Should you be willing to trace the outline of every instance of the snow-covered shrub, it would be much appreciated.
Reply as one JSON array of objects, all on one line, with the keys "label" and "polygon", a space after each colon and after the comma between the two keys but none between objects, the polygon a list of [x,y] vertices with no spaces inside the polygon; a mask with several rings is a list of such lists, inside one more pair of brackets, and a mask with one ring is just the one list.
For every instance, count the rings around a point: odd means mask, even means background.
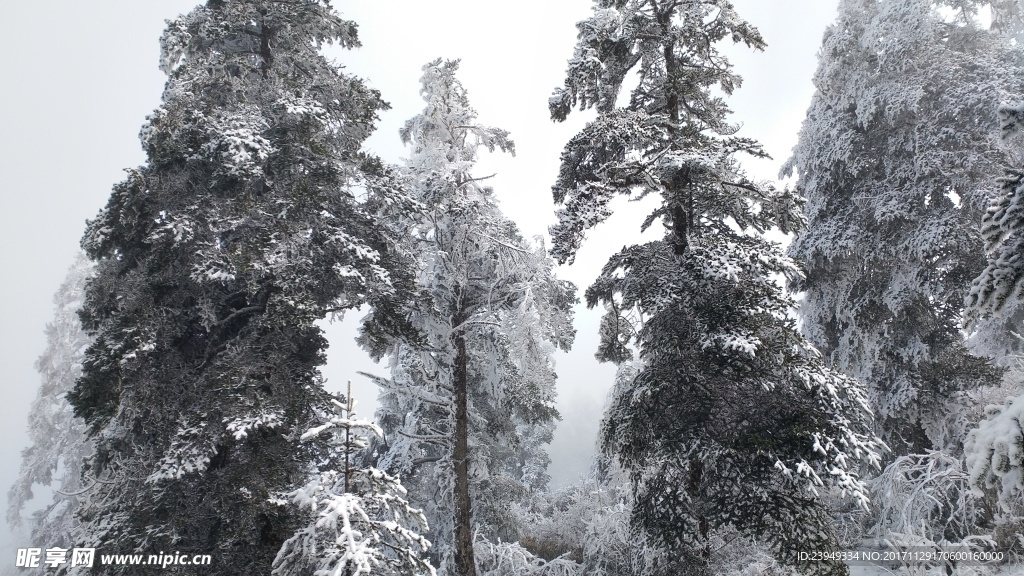
[{"label": "snow-covered shrub", "polygon": [[534,555],[518,543],[499,542],[495,543],[479,537],[474,542],[477,571],[477,576],[581,576],[588,573],[582,571],[582,567],[568,558],[560,557],[549,560],[545,560]]},{"label": "snow-covered shrub", "polygon": [[[931,451],[923,454],[912,454],[896,458],[871,485],[877,516],[870,534],[887,547],[900,551],[930,549],[946,551],[961,550],[992,550],[997,544],[991,534],[991,517],[979,491],[972,490],[971,479],[961,459],[941,452]],[[938,565],[934,562],[920,562],[907,560],[901,563],[911,574],[927,574]],[[987,568],[974,566],[970,574],[987,574]],[[957,565],[956,570],[967,569]]]},{"label": "snow-covered shrub", "polygon": [[872,531],[873,535],[884,538],[891,534],[911,534],[932,541],[957,541],[979,533],[978,524],[983,521],[983,510],[975,493],[971,491],[970,480],[961,460],[938,451],[930,451],[923,454],[911,454],[897,458],[871,483],[872,497],[877,506],[877,518]]},{"label": "snow-covered shrub", "polygon": [[582,534],[585,528],[584,518],[588,516],[590,503],[586,487],[590,482],[585,480],[580,483],[558,489],[554,491],[534,494],[531,499],[517,507],[522,524],[530,526],[529,534],[524,534],[520,539],[520,543],[534,555],[547,559],[564,555],[581,563],[583,556],[583,539]]}]

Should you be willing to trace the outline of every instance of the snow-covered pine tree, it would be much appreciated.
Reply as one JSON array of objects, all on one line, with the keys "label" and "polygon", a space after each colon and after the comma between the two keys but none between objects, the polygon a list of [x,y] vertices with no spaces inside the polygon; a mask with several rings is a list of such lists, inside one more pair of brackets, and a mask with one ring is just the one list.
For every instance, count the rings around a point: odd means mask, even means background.
[{"label": "snow-covered pine tree", "polygon": [[[89,502],[79,515],[84,528],[77,544],[113,553],[212,554],[212,570],[221,575],[269,574],[275,556],[303,518],[271,496],[292,490],[308,480],[308,463],[320,461],[326,440],[299,442],[330,402],[317,367],[324,362],[325,338],[314,322],[333,312],[370,304],[377,312],[367,334],[376,339],[402,324],[391,298],[402,295],[408,275],[375,216],[381,203],[404,201],[388,187],[386,169],[358,151],[384,105],[377,93],[321,54],[324,45],[358,46],[356,26],[335,13],[328,0],[211,0],[169,23],[162,39],[162,68],[168,75],[162,105],[150,116],[140,135],[149,160],[116,185],[105,209],[89,223],[82,245],[97,264],[97,276],[89,282],[81,318],[95,340],[86,353],[83,372],[69,398],[77,414],[87,421],[97,449],[85,471]],[[132,566],[106,566],[107,574],[135,574]],[[169,573],[195,574],[189,566],[170,566]]]},{"label": "snow-covered pine tree", "polygon": [[84,254],[79,253],[53,299],[55,307],[54,320],[46,326],[47,347],[36,363],[42,382],[29,413],[29,447],[23,451],[20,474],[8,494],[7,522],[13,527],[21,525],[23,508],[34,498],[32,486],[36,484],[53,490],[52,498],[48,505],[33,514],[30,525],[32,540],[53,547],[69,548],[73,543],[73,535],[78,524],[74,515],[87,491],[80,481],[84,461],[92,453],[92,443],[87,439],[85,421],[75,417],[66,397],[81,372],[84,351],[91,341],[82,328],[78,315],[82,302],[86,282],[93,272],[93,267]]},{"label": "snow-covered pine tree", "polygon": [[[987,258],[986,266],[973,283],[967,298],[966,325],[972,329],[984,329],[985,324],[993,322],[1015,328],[1019,345],[1024,307],[1024,170],[1020,167],[1024,160],[1024,106],[1003,104],[998,109],[1003,140],[1014,163],[1005,169],[1005,175],[998,179],[999,188],[992,197],[983,220],[982,230]],[[969,434],[965,443],[966,461],[973,485],[978,491],[993,490],[1001,509],[1008,510],[1020,505],[1020,494],[1024,489],[1024,431],[1021,426],[1024,418],[1024,394],[1008,399],[1001,405],[987,406],[985,418]]]},{"label": "snow-covered pine tree", "polygon": [[435,60],[424,66],[421,92],[427,107],[402,128],[401,137],[411,148],[405,173],[423,210],[412,213],[391,213],[411,252],[419,258],[420,305],[408,311],[412,322],[426,337],[426,343],[396,345],[390,353],[391,378],[376,380],[382,386],[378,416],[387,438],[378,466],[403,477],[413,503],[425,509],[440,575],[474,575],[473,537],[509,540],[518,536],[509,524],[511,502],[546,481],[547,456],[539,445],[549,440],[554,418],[555,375],[551,354],[556,346],[566,350],[572,341],[571,307],[576,300],[574,284],[556,279],[542,243],[531,244],[521,237],[516,225],[502,215],[493,194],[472,171],[480,149],[514,151],[507,132],[479,124],[464,89],[456,77],[459,62]]},{"label": "snow-covered pine tree", "polygon": [[357,576],[361,574],[385,576],[435,576],[435,571],[423,556],[431,544],[420,534],[428,528],[421,511],[411,507],[399,479],[372,467],[359,466],[357,458],[369,444],[367,435],[382,436],[382,430],[372,422],[355,418],[350,384],[348,394],[344,399],[333,399],[334,413],[326,415],[325,421],[302,435],[303,441],[328,436],[337,453],[331,455],[333,470],[311,470],[313,477],[304,486],[281,496],[309,511],[308,524],[285,542],[274,563],[273,576],[297,576],[309,574],[328,576]]},{"label": "snow-covered pine tree", "polygon": [[[982,221],[981,233],[985,246],[986,266],[974,280],[966,298],[966,324],[971,329],[987,332],[990,324],[1007,327],[1021,335],[1024,327],[1024,172],[1020,167],[1024,154],[1022,122],[1024,122],[1024,106],[1001,105],[998,110],[1003,140],[1015,165],[1005,168],[1005,175],[997,180],[999,188],[992,197]],[[999,355],[1020,351],[1020,338],[1005,338],[1001,349],[989,350]]]},{"label": "snow-covered pine tree", "polygon": [[790,286],[804,294],[800,309],[804,334],[841,370],[867,384],[879,431],[896,455],[933,449],[959,449],[962,423],[950,422],[959,391],[997,382],[999,373],[966,349],[959,329],[966,290],[979,271],[983,252],[977,224],[984,209],[985,193],[1005,157],[992,142],[996,127],[992,107],[1024,74],[1019,53],[997,34],[979,28],[966,9],[946,22],[930,0],[841,0],[837,20],[825,34],[814,81],[817,89],[786,172],[796,169],[806,199],[807,228],[798,233],[788,252],[804,266],[808,273]]},{"label": "snow-covered pine tree", "polygon": [[[827,368],[813,347],[801,337],[790,314],[793,304],[772,277],[799,275],[796,265],[759,233],[774,226],[786,231],[802,223],[797,196],[747,179],[737,166],[736,152],[765,155],[754,141],[733,136],[724,101],[711,92],[715,85],[728,94],[741,81],[716,46],[726,38],[760,49],[765,42],[725,1],[596,0],[594,15],[578,24],[579,40],[563,86],[549,99],[553,119],[562,121],[574,106],[597,109],[597,118],[567,144],[554,191],[560,222],[551,229],[557,259],[571,262],[587,230],[607,218],[614,195],[659,196],[662,200],[643,227],[661,219],[667,228],[664,239],[627,247],[612,257],[586,295],[588,306],[604,305],[607,311],[601,357],[618,361],[630,357],[629,342],[638,345],[642,369],[614,400],[603,428],[603,442],[632,474],[635,491],[633,523],[697,574],[708,572],[711,530],[729,526],[770,543],[784,562],[797,564],[797,550],[832,549],[836,539],[818,490],[840,487],[864,503],[866,489],[853,470],[878,459],[866,397],[859,383]],[[623,79],[632,71],[640,79],[626,106],[617,106]],[[843,574],[847,567],[838,562],[802,565],[809,572]]]}]

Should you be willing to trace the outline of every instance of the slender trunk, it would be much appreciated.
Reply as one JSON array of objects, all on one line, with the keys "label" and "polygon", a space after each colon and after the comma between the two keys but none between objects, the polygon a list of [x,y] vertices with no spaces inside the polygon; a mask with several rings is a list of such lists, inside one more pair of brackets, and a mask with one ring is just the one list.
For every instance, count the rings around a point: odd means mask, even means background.
[{"label": "slender trunk", "polygon": [[269,78],[269,74],[273,61],[273,54],[271,50],[270,41],[271,30],[267,28],[265,21],[268,12],[264,9],[259,11],[264,20],[260,24],[260,33],[259,31],[261,64],[260,66],[262,77],[265,79]]},{"label": "slender trunk", "polygon": [[[344,490],[346,494],[350,493],[350,481],[352,448],[350,433],[351,428],[348,422],[345,426],[345,469]],[[347,383],[346,409],[345,418],[351,422],[352,401],[351,380]],[[346,561],[344,576],[352,576],[352,567],[350,561]]]},{"label": "slender trunk", "polygon": [[[456,576],[476,576],[471,525],[471,504],[469,488],[468,409],[468,379],[466,345],[464,331],[460,326],[453,338],[456,351],[453,387],[455,399],[455,428],[452,460],[454,465],[454,516]],[[466,320],[461,313],[456,317],[456,326],[460,325]]]},{"label": "slender trunk", "polygon": [[[705,576],[711,573],[710,566],[711,553],[709,535],[709,525],[707,519],[702,510],[697,512],[698,528],[698,548],[696,552],[696,560],[694,570],[695,575]],[[690,458],[690,464],[688,488],[691,498],[698,500],[696,495],[700,493],[704,475],[704,464],[698,457]],[[699,508],[703,508],[703,503],[698,503]]]},{"label": "slender trunk", "polygon": [[[673,251],[676,256],[683,256],[688,248],[688,238],[693,226],[693,203],[692,188],[689,181],[689,170],[681,167],[666,184],[673,204],[670,213],[672,228],[672,241]],[[679,73],[679,66],[674,51],[674,40],[667,40],[663,48],[666,71],[666,105],[670,123],[669,129],[672,150],[677,148],[676,140],[678,125],[680,121],[680,102],[677,84]],[[660,14],[658,19],[667,38],[671,38],[670,31],[674,8]]]}]

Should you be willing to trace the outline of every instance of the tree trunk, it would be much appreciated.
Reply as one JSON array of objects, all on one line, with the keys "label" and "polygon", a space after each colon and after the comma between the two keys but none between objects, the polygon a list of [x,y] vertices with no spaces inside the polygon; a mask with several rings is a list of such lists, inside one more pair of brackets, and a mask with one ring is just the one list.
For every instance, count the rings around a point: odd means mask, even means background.
[{"label": "tree trunk", "polygon": [[[694,223],[693,194],[688,167],[680,167],[665,184],[668,190],[671,201],[672,246],[675,256],[683,256],[688,250],[688,237],[692,230]],[[666,70],[666,106],[670,122],[668,129],[673,150],[677,150],[676,134],[680,119],[680,101],[678,85],[679,67],[674,51],[675,40],[668,40],[663,47]],[[671,7],[668,11],[661,13],[658,19],[667,38],[671,38],[671,24],[675,9]]]},{"label": "tree trunk", "polygon": [[[711,553],[709,535],[709,524],[702,510],[697,513],[698,525],[698,544],[693,570],[694,576],[707,576],[711,574]],[[700,458],[690,458],[690,473],[688,490],[692,499],[697,500],[701,490],[704,477],[704,465]],[[703,507],[703,502],[699,502],[698,506]]]},{"label": "tree trunk", "polygon": [[460,313],[456,319],[457,332],[453,338],[456,350],[453,389],[455,397],[455,428],[452,460],[454,465],[454,519],[456,576],[476,576],[471,525],[471,506],[468,471],[469,467],[468,432],[468,380],[466,347],[463,323],[466,319]]}]

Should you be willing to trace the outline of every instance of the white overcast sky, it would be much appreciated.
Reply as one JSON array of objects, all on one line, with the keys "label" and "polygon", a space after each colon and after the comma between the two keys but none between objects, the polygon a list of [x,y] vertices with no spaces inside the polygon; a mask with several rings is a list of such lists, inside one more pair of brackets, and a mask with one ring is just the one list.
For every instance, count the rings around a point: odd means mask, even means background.
[{"label": "white overcast sky", "polygon": [[[50,0],[46,2],[9,2],[4,8],[5,31],[0,36],[0,183],[0,362],[4,401],[0,406],[0,487],[4,494],[15,478],[24,446],[27,412],[39,384],[32,364],[46,346],[43,331],[52,314],[51,298],[72,260],[87,218],[93,217],[125,170],[145,161],[136,137],[146,115],[159,104],[164,77],[157,69],[159,36],[166,20],[191,9],[197,0]],[[397,129],[423,106],[417,91],[421,65],[437,57],[462,58],[461,77],[482,122],[512,131],[518,156],[483,159],[478,174],[499,173],[492,181],[505,211],[530,236],[543,233],[554,220],[550,190],[562,146],[592,115],[577,112],[561,125],[549,121],[546,101],[553,88],[562,84],[565,64],[575,44],[575,22],[590,14],[590,0],[377,0],[334,0],[337,10],[360,25],[362,49],[337,55],[349,70],[367,79],[391,104],[367,147],[392,162],[404,156]],[[730,100],[742,135],[758,138],[775,160],[743,163],[756,178],[773,179],[790,151],[813,92],[812,79],[822,32],[835,16],[837,0],[733,0],[740,14],[760,29],[769,46],[760,54],[741,47],[727,49],[745,83]],[[554,483],[563,485],[585,471],[591,456],[600,414],[614,369],[593,360],[597,315],[580,309],[576,319],[577,341],[572,353],[558,355],[560,424],[552,447]],[[619,214],[592,234],[573,267],[562,267],[560,276],[576,282],[582,293],[606,258],[636,237],[640,215],[630,204],[632,214]],[[384,372],[350,344],[352,321],[327,327],[332,345],[326,372],[330,385],[340,387],[352,377],[365,415],[373,409],[375,394],[356,370]],[[49,546],[44,542],[31,543],[0,528],[0,570],[15,558],[10,546]]]}]

